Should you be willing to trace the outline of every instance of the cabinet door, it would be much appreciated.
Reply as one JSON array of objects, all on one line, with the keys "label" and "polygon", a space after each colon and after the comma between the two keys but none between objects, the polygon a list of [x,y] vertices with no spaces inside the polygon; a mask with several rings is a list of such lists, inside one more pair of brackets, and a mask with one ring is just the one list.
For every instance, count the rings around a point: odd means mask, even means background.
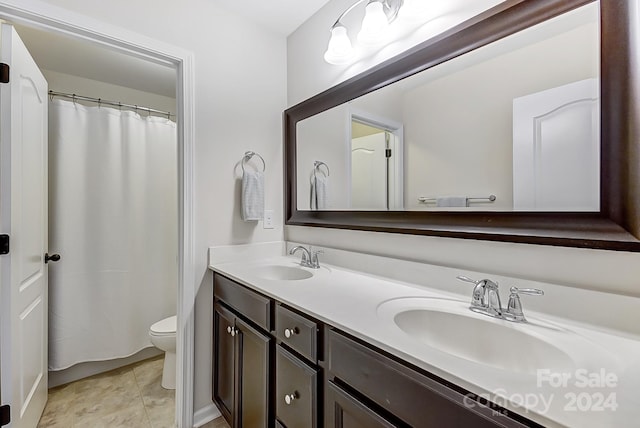
[{"label": "cabinet door", "polygon": [[276,416],[287,428],[316,428],[317,424],[317,370],[304,362],[280,346],[276,346],[276,353]]},{"label": "cabinet door", "polygon": [[326,405],[326,411],[325,428],[392,428],[398,426],[391,423],[360,402],[334,383],[329,381],[327,385],[325,405]]},{"label": "cabinet door", "polygon": [[234,331],[235,317],[231,312],[223,307],[218,302],[214,306],[214,339],[213,398],[227,421],[233,426],[232,414],[234,416],[235,394],[235,339],[230,332]]},{"label": "cabinet door", "polygon": [[270,361],[272,338],[251,327],[240,319],[236,319],[236,334],[238,349],[239,374],[238,383],[238,412],[239,420],[235,427],[256,428],[268,428],[270,415],[269,409]]}]

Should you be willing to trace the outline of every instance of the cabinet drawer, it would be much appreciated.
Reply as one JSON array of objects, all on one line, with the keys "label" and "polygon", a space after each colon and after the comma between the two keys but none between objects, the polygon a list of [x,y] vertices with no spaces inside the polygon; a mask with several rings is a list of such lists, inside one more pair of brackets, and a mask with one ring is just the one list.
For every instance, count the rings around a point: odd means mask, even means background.
[{"label": "cabinet drawer", "polygon": [[399,426],[390,422],[362,403],[337,385],[328,380],[326,392],[326,419],[325,428],[395,428]]},{"label": "cabinet drawer", "polygon": [[317,428],[317,370],[309,366],[301,360],[278,345],[276,353],[276,418],[289,428]]},{"label": "cabinet drawer", "polygon": [[221,275],[214,273],[214,296],[236,310],[250,320],[267,331],[271,330],[271,309],[272,301],[268,298],[261,295]]},{"label": "cabinet drawer", "polygon": [[317,345],[318,327],[317,323],[288,309],[277,303],[275,314],[275,325],[276,335],[278,339],[313,362],[317,361]]},{"label": "cabinet drawer", "polygon": [[[347,384],[364,396],[410,425],[416,427],[469,427],[480,428],[499,427],[520,428],[531,425],[530,420],[522,423],[505,415],[496,415],[492,409],[465,398],[465,394],[449,387],[369,348],[330,329],[327,333],[327,360],[330,379],[336,378]],[[469,403],[476,404],[472,408]]]}]

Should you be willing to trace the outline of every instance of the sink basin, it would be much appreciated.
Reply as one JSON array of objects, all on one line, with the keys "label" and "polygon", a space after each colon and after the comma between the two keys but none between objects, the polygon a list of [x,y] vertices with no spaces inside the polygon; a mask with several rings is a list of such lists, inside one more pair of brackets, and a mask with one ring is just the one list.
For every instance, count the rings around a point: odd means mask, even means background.
[{"label": "sink basin", "polygon": [[252,269],[251,273],[263,279],[270,280],[301,280],[311,278],[313,273],[300,267],[275,265],[270,265],[268,266],[262,266]]},{"label": "sink basin", "polygon": [[576,367],[572,358],[560,348],[554,345],[553,341],[569,333],[557,328],[528,324],[519,324],[482,315],[469,311],[467,302],[432,298],[407,298],[388,301],[379,306],[378,313],[391,319],[400,330],[411,339],[430,347],[466,360],[504,370],[535,375],[539,369],[549,369],[553,371],[570,371]]}]

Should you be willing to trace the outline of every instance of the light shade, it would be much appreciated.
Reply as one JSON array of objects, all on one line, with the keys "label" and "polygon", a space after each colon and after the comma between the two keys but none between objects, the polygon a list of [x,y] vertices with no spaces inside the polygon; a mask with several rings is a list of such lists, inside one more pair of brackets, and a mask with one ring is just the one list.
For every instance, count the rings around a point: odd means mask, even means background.
[{"label": "light shade", "polygon": [[367,45],[376,45],[384,41],[389,26],[389,22],[387,16],[384,11],[382,3],[378,1],[373,1],[366,6],[365,12],[365,16],[363,20],[361,29],[358,35],[358,41]]},{"label": "light shade", "polygon": [[331,64],[339,65],[348,63],[354,57],[354,50],[353,48],[345,27],[341,25],[338,25],[331,29],[331,37],[329,41],[327,50],[324,56],[325,61]]}]

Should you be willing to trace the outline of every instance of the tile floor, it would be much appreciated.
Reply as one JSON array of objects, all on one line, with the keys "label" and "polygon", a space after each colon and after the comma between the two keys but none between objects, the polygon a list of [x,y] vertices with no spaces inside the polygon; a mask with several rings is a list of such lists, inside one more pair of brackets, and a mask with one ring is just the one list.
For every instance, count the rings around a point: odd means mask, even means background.
[{"label": "tile floor", "polygon": [[[102,428],[112,428],[123,427],[130,428],[173,428],[175,415],[175,391],[162,389],[161,384],[163,358],[162,356],[147,360],[51,389],[49,393],[48,401],[38,428]],[[211,427],[221,428],[225,425],[212,425]]]},{"label": "tile floor", "polygon": [[230,428],[225,419],[222,416],[206,424],[199,428]]}]

